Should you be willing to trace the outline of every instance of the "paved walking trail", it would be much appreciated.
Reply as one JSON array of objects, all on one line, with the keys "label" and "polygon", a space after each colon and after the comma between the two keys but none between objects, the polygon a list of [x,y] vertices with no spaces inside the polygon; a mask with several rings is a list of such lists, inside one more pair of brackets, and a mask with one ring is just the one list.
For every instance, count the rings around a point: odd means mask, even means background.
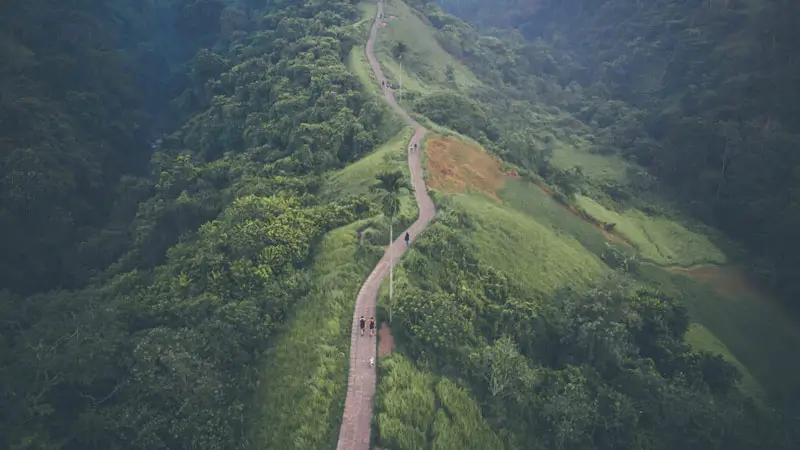
[{"label": "paved walking trail", "polygon": [[[390,254],[389,249],[362,286],[357,296],[352,323],[348,388],[337,450],[369,450],[373,402],[376,385],[376,369],[369,366],[369,357],[376,357],[376,346],[375,339],[368,336],[361,337],[358,328],[358,319],[362,314],[368,318],[375,315],[377,296],[381,282],[388,275]],[[402,231],[392,245],[395,264],[406,251],[404,237],[406,231],[410,234],[412,243],[435,216],[435,207],[427,193],[421,165],[420,150],[411,151],[414,145],[420,142],[427,130],[409,116],[397,103],[391,89],[384,88],[384,95],[389,103],[408,125],[413,126],[415,131],[408,146],[408,161],[415,198],[419,208],[419,218],[406,230]],[[378,0],[376,14],[365,49],[366,56],[379,82],[386,79],[374,55],[374,46],[379,20],[383,13],[383,2]]]}]

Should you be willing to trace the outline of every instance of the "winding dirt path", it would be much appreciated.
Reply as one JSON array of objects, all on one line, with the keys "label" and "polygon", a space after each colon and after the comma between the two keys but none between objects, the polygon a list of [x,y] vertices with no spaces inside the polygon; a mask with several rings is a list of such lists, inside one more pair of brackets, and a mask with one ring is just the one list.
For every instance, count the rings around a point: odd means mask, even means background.
[{"label": "winding dirt path", "polygon": [[[369,366],[369,359],[376,356],[376,345],[375,338],[360,335],[358,328],[358,318],[362,315],[369,317],[375,315],[377,296],[382,280],[388,275],[390,254],[389,248],[360,289],[356,300],[352,324],[348,386],[342,422],[337,446],[337,450],[368,450],[370,442],[373,401],[376,385],[376,369]],[[421,165],[420,150],[412,151],[413,146],[421,141],[427,130],[411,118],[406,111],[397,104],[391,89],[386,88],[382,91],[390,105],[415,131],[408,145],[408,161],[415,198],[419,208],[419,217],[408,229],[401,232],[393,242],[392,247],[395,264],[402,256],[406,250],[403,238],[407,231],[410,235],[412,243],[435,216],[435,207],[427,193]],[[374,54],[374,46],[379,20],[383,13],[383,2],[378,0],[376,13],[365,49],[365,54],[378,80],[386,80]]]}]

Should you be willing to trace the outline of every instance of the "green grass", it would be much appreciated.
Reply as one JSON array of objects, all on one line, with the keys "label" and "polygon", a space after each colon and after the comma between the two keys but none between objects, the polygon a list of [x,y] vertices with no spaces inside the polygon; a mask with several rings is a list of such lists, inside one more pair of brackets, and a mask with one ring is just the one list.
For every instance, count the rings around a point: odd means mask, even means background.
[{"label": "green grass", "polygon": [[[326,195],[330,198],[338,198],[351,195],[366,195],[374,200],[378,199],[379,194],[370,191],[370,187],[376,183],[376,177],[380,172],[399,170],[410,180],[410,173],[407,161],[407,144],[413,134],[413,128],[407,126],[391,140],[370,154],[333,175],[326,186]],[[418,215],[418,208],[411,192],[401,195],[400,218],[414,218]]]},{"label": "green grass", "polygon": [[579,166],[582,168],[585,175],[590,181],[597,182],[603,182],[624,183],[627,179],[627,168],[631,165],[617,155],[603,155],[591,153],[573,145],[565,144],[555,141],[560,143],[554,149],[551,161],[554,166],[558,168],[563,169]]},{"label": "green grass", "polygon": [[[403,64],[403,90],[426,94],[436,90],[450,89],[445,74],[446,68],[449,64],[454,68],[455,82],[459,89],[477,86],[482,84],[469,69],[441,47],[435,37],[435,28],[421,18],[406,4],[399,0],[390,0],[386,3],[384,18],[387,26],[378,30],[378,39],[376,45],[376,55],[381,63],[385,75],[390,82],[398,83],[400,76],[400,63],[393,58],[391,51],[396,42],[401,41],[408,45],[409,51],[404,57],[407,61]],[[394,20],[389,19],[391,15],[397,16]]]},{"label": "green grass", "polygon": [[[376,95],[381,95],[380,84],[372,70],[368,62],[365,54],[364,45],[357,45],[352,48],[348,56],[346,63],[348,70],[355,74],[368,93]],[[375,11],[377,7],[374,2],[361,2],[358,7],[362,14],[361,20],[354,25],[364,34],[362,44],[366,43],[371,25],[375,15]]]},{"label": "green grass", "polygon": [[363,47],[359,46],[353,48],[348,56],[347,64],[348,70],[355,74],[364,87],[367,92],[372,94],[379,95],[380,91],[379,83],[372,70],[371,69],[364,53]]},{"label": "green grass", "polygon": [[379,361],[380,379],[376,400],[376,421],[380,436],[380,443],[392,448],[407,449],[431,448],[444,450],[499,450],[504,446],[484,419],[479,406],[468,390],[446,378],[440,378],[426,371],[420,370],[403,356],[397,353]]},{"label": "green grass", "polygon": [[[706,328],[719,342],[724,343],[728,354],[740,362],[769,394],[778,398],[790,394],[800,386],[797,375],[800,371],[800,360],[797,356],[797,350],[800,346],[800,330],[797,325],[774,300],[764,297],[755,298],[746,296],[731,298],[721,296],[709,286],[682,275],[673,274],[653,264],[641,264],[640,269],[640,279],[668,294],[682,299],[694,321]],[[695,334],[692,339],[704,338]],[[707,342],[700,347],[711,345]]]},{"label": "green grass", "polygon": [[389,171],[400,170],[409,178],[410,174],[407,161],[406,147],[413,133],[413,128],[405,127],[400,133],[368,155],[354,163],[349,165],[332,176],[327,187],[328,191],[336,196],[366,194],[370,194],[369,189],[375,182],[375,176],[382,171]]},{"label": "green grass", "polygon": [[318,250],[318,256],[311,270],[313,281],[312,293],[302,301],[287,330],[265,356],[257,393],[257,422],[253,428],[255,432],[251,439],[256,449],[290,449],[333,448],[338,435],[346,392],[349,358],[350,330],[355,297],[370,267],[362,262],[356,262],[357,243],[356,232],[360,222],[330,232],[324,238]]},{"label": "green grass", "polygon": [[614,230],[625,238],[637,248],[642,259],[662,265],[675,265],[685,267],[699,264],[710,263],[722,264],[726,262],[726,256],[704,235],[693,232],[677,222],[661,217],[650,217],[639,211],[633,209],[620,213],[605,208],[588,197],[578,196],[577,204],[593,217],[603,221],[616,224]]},{"label": "green grass", "polygon": [[[507,182],[503,190],[499,193],[502,200],[509,206],[528,214],[541,224],[549,226],[558,234],[565,234],[573,237],[589,251],[600,258],[607,247],[607,239],[601,230],[581,219],[535,185],[530,182],[520,179],[514,179]],[[613,244],[621,249],[625,248],[618,244]]]},{"label": "green grass", "polygon": [[692,323],[686,335],[686,340],[695,350],[702,351],[707,351],[712,353],[721,355],[724,359],[736,367],[743,376],[739,384],[739,389],[747,395],[755,399],[763,399],[765,395],[763,388],[756,379],[750,372],[731,352],[724,343],[717,338],[714,334],[701,324],[697,323]]},{"label": "green grass", "polygon": [[543,224],[528,215],[479,195],[464,194],[453,196],[454,201],[465,209],[475,220],[479,230],[470,233],[469,239],[474,243],[478,256],[486,262],[510,274],[524,286],[540,293],[549,293],[564,285],[582,287],[592,280],[609,273],[607,266],[583,247],[579,241],[570,235],[557,233],[552,227]]}]

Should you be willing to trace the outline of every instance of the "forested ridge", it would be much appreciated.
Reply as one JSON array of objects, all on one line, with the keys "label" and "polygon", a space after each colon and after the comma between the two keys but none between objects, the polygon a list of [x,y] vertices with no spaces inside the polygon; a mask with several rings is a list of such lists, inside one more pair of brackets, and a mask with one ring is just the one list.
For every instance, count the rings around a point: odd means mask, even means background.
[{"label": "forested ridge", "polygon": [[140,2],[4,2],[0,15],[4,66],[0,70],[2,175],[0,333],[0,446],[4,448],[241,448],[248,445],[246,425],[256,384],[259,356],[309,288],[308,262],[317,239],[328,230],[351,222],[371,209],[365,199],[320,200],[321,173],[358,159],[386,138],[378,128],[386,111],[383,105],[363,95],[357,78],[347,71],[342,60],[362,36],[354,24],[360,16],[352,2],[232,2],[201,0]]},{"label": "forested ridge", "polygon": [[[0,4],[0,284],[0,447],[18,449],[155,449],[330,448],[341,421],[353,297],[383,251],[389,226],[374,187],[376,174],[403,184],[402,173],[384,171],[405,164],[405,138],[377,91],[379,80],[359,78],[357,53],[365,38],[364,18],[374,3],[349,0],[153,0],[145,1],[35,0]],[[489,2],[441,0],[443,7],[484,24],[476,27],[447,14],[429,0],[410,0],[411,11],[453,60],[429,61],[411,44],[383,41],[410,74],[439,88],[404,92],[402,105],[419,119],[470,137],[501,157],[550,204],[544,234],[525,234],[534,228],[494,228],[499,221],[519,219],[500,207],[434,192],[439,213],[396,269],[393,331],[399,348],[380,362],[372,444],[393,449],[796,449],[800,440],[795,398],[754,397],[739,390],[743,375],[721,356],[689,346],[690,317],[685,304],[709,292],[656,284],[631,248],[605,240],[601,223],[588,224],[572,215],[578,193],[657,215],[668,211],[659,200],[666,194],[750,246],[754,268],[790,299],[795,254],[796,116],[792,18],[799,9],[788,2],[592,1]],[[627,183],[591,180],[580,168],[559,168],[552,161],[563,145],[584,146],[601,155],[622,155],[652,173],[631,170]],[[416,212],[403,193],[392,198],[395,231],[411,222]],[[557,265],[570,279],[526,270]],[[530,248],[564,251],[521,255]],[[486,248],[507,253],[493,260]],[[511,240],[514,248],[493,248]]]},{"label": "forested ridge", "polygon": [[[593,129],[592,145],[599,153],[617,153],[644,166],[661,181],[659,191],[673,196],[692,214],[730,234],[750,250],[750,269],[794,308],[800,287],[795,274],[800,262],[796,236],[800,225],[797,208],[800,129],[798,105],[800,72],[796,47],[800,6],[795,2],[779,0],[747,1],[693,1],[575,0],[526,2],[508,1],[495,10],[496,2],[441,0],[442,7],[486,28],[498,27],[493,33],[508,36],[509,29],[517,29],[525,41],[513,55],[503,51],[517,66],[502,72],[508,83],[534,72],[563,91],[553,102]],[[495,11],[516,11],[514,15]]]},{"label": "forested ridge", "polygon": [[2,286],[23,294],[63,286],[78,287],[117,256],[119,239],[100,232],[108,220],[115,201],[121,222],[130,219],[124,215],[137,204],[125,204],[115,189],[136,193],[137,185],[118,183],[122,174],[144,175],[151,152],[151,141],[192,109],[167,103],[184,91],[189,74],[183,67],[198,48],[216,39],[222,2],[143,2],[137,6],[123,2],[64,2],[44,1],[4,2],[0,16],[0,49],[4,63],[0,70],[2,145],[2,205],[0,219],[4,232],[0,240],[0,277]]}]

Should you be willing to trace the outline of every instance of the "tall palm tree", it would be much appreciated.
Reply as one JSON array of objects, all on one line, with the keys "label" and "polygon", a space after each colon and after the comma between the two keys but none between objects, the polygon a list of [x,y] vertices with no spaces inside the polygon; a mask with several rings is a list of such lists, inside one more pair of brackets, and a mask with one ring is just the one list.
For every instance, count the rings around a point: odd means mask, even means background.
[{"label": "tall palm tree", "polygon": [[395,45],[392,49],[393,55],[399,60],[400,64],[400,81],[399,102],[402,103],[402,86],[403,64],[403,56],[407,53],[408,49],[408,45],[401,41],[397,41]]},{"label": "tall palm tree", "polygon": [[397,41],[392,50],[395,57],[402,60],[402,56],[408,51],[408,45],[405,43],[401,41]]},{"label": "tall palm tree", "polygon": [[392,172],[382,172],[376,176],[377,183],[372,188],[373,191],[381,193],[381,199],[382,211],[385,216],[389,218],[390,231],[389,236],[390,266],[390,282],[389,293],[390,301],[389,322],[392,323],[393,307],[393,218],[399,212],[400,204],[400,195],[402,191],[411,191],[412,187],[401,171],[396,171]]}]

